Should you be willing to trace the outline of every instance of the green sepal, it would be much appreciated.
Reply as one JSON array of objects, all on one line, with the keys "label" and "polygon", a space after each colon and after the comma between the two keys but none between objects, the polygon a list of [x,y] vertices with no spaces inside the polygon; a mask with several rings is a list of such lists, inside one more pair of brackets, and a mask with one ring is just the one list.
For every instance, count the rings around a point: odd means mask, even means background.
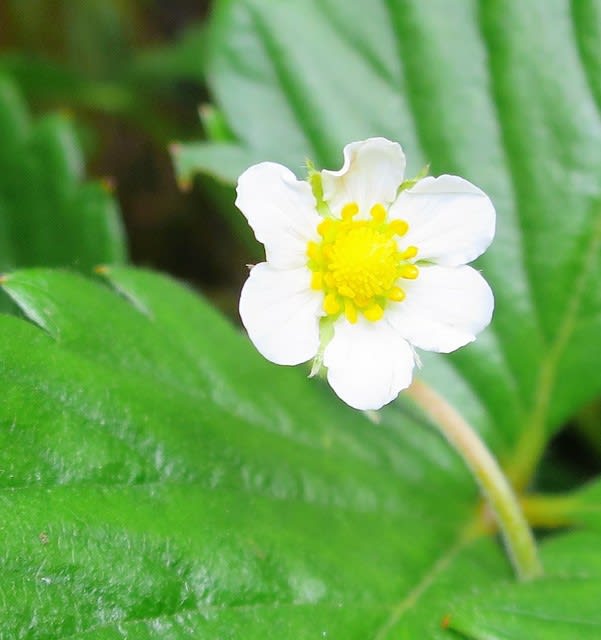
[{"label": "green sepal", "polygon": [[323,198],[323,189],[321,173],[315,168],[315,166],[311,160],[307,159],[305,163],[307,170],[307,179],[311,187],[314,196],[316,200],[316,211],[323,217],[334,217],[328,205]]},{"label": "green sepal", "polygon": [[405,180],[401,183],[397,191],[397,195],[403,191],[409,189],[413,187],[421,180],[429,175],[430,167],[429,163],[423,167],[415,177],[411,179]]},{"label": "green sepal", "polygon": [[318,351],[313,361],[309,377],[314,377],[318,375],[324,376],[325,371],[323,368],[323,357],[327,346],[334,336],[334,322],[335,318],[330,316],[321,317],[319,326],[320,338],[320,342]]}]

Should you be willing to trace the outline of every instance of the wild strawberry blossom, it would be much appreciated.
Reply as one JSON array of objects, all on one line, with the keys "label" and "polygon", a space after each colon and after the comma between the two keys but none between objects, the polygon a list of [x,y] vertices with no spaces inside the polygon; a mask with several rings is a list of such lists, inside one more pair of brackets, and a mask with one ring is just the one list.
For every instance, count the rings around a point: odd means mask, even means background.
[{"label": "wild strawberry blossom", "polygon": [[339,171],[310,171],[309,181],[300,181],[283,165],[265,162],[250,167],[239,178],[236,203],[265,247],[266,261],[253,267],[240,295],[240,315],[252,341],[265,358],[280,365],[295,365],[314,359],[314,371],[324,366],[329,383],[340,398],[356,409],[378,409],[395,398],[401,390],[410,385],[416,360],[415,349],[448,353],[470,342],[490,323],[494,304],[492,291],[478,271],[466,265],[484,252],[495,236],[495,210],[489,198],[480,189],[460,177],[448,175],[404,181],[405,157],[400,145],[380,137],[346,145],[343,166]]}]

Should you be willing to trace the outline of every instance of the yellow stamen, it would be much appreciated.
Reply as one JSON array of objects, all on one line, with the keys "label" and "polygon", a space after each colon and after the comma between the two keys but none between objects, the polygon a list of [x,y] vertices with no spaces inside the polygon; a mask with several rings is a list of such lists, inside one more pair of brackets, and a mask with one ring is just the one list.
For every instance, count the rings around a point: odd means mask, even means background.
[{"label": "yellow stamen", "polygon": [[412,264],[406,264],[400,267],[400,277],[407,279],[415,279],[418,277],[419,271],[418,267]]},{"label": "yellow stamen", "polygon": [[318,233],[324,238],[335,226],[334,220],[327,218],[320,223],[317,228]]},{"label": "yellow stamen", "polygon": [[350,220],[358,213],[359,209],[358,204],[353,202],[344,205],[341,212],[341,216],[343,220]]},{"label": "yellow stamen", "polygon": [[345,285],[342,285],[338,287],[338,292],[343,296],[351,299],[355,297],[355,293],[354,290],[349,287]]},{"label": "yellow stamen", "polygon": [[341,310],[341,306],[337,298],[334,293],[330,293],[325,296],[323,306],[324,311],[329,315],[335,315]]},{"label": "yellow stamen", "polygon": [[400,285],[401,279],[416,279],[420,269],[408,261],[418,256],[418,248],[412,245],[400,250],[395,236],[403,236],[408,230],[408,222],[401,220],[387,221],[387,212],[384,204],[378,203],[371,206],[369,219],[353,219],[360,209],[355,201],[342,206],[341,219],[329,218],[320,220],[317,230],[321,237],[319,242],[307,242],[307,265],[311,271],[311,288],[316,291],[323,291],[323,310],[329,316],[336,318],[343,313],[347,321],[352,324],[356,323],[360,312],[368,321],[377,322],[383,317],[388,305],[403,302],[407,293]]},{"label": "yellow stamen", "polygon": [[358,315],[357,310],[353,302],[349,300],[345,300],[345,306],[344,311],[346,319],[352,324],[356,324]]},{"label": "yellow stamen", "polygon": [[394,286],[388,294],[388,299],[392,301],[399,302],[403,301],[405,299],[406,295],[404,290],[397,286]]},{"label": "yellow stamen", "polygon": [[371,217],[377,222],[381,223],[385,221],[387,214],[386,210],[382,204],[378,203],[371,208],[370,213]]},{"label": "yellow stamen", "polygon": [[418,251],[417,247],[411,245],[411,246],[407,247],[403,253],[402,254],[402,259],[408,260],[413,258],[417,256]]},{"label": "yellow stamen", "polygon": [[363,312],[365,317],[370,321],[375,322],[381,319],[384,313],[384,310],[379,304],[375,303],[369,307]]},{"label": "yellow stamen", "polygon": [[319,290],[323,289],[323,276],[322,272],[317,271],[319,272],[313,272],[311,278],[311,288],[314,290]]},{"label": "yellow stamen", "polygon": [[315,242],[311,241],[307,244],[307,254],[310,259],[317,261],[319,261],[320,257],[320,245]]},{"label": "yellow stamen", "polygon": [[390,222],[388,226],[391,232],[395,235],[402,236],[406,234],[408,230],[409,226],[407,222],[403,220],[397,219]]}]

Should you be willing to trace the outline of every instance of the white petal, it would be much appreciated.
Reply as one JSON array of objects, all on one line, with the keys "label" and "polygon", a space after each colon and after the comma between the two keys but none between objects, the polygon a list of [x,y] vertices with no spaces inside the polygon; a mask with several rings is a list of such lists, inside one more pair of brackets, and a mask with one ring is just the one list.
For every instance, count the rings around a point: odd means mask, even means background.
[{"label": "white petal", "polygon": [[254,345],[265,358],[277,364],[294,365],[307,361],[316,355],[319,345],[319,321],[323,294],[310,289],[311,272],[306,268],[283,270],[273,268],[269,263],[262,263],[253,267],[241,293],[239,310],[242,321]]},{"label": "white petal", "polygon": [[403,245],[413,245],[419,248],[418,259],[432,259],[438,263],[450,266],[465,264],[473,260],[485,251],[494,237],[496,216],[494,206],[486,194],[469,182],[457,176],[443,175],[437,178],[429,177],[420,180],[412,189],[402,192],[390,210],[390,218],[400,218],[408,222],[409,230],[403,238]]},{"label": "white petal", "polygon": [[367,410],[376,410],[393,400],[401,390],[410,386],[414,364],[414,356],[410,345],[384,319],[374,323],[367,321],[361,316],[353,326],[342,317],[336,322],[334,336],[325,349],[324,364],[327,368],[327,378],[334,391],[345,402],[356,409]]},{"label": "white petal", "polygon": [[433,265],[421,267],[418,278],[413,281],[403,281],[402,285],[406,292],[405,301],[390,304],[386,311],[388,321],[410,342],[415,346],[425,350],[448,353],[474,340],[477,334],[490,323],[494,306],[494,299],[491,289],[479,272],[469,266],[445,267]]},{"label": "white petal", "polygon": [[324,197],[334,215],[339,216],[342,206],[355,201],[359,206],[361,217],[367,217],[372,206],[377,203],[388,205],[394,201],[399,186],[403,179],[406,163],[405,156],[400,145],[383,138],[371,138],[363,141],[351,143],[344,148],[344,164],[340,171],[321,171]]},{"label": "white petal", "polygon": [[319,239],[316,229],[321,219],[315,210],[316,204],[310,185],[306,182],[297,180],[293,173],[285,167],[276,163],[264,162],[250,167],[238,179],[236,205],[246,217],[253,230],[258,241],[265,245],[267,262],[279,268],[291,268],[303,266],[307,261],[306,250],[308,241]]}]

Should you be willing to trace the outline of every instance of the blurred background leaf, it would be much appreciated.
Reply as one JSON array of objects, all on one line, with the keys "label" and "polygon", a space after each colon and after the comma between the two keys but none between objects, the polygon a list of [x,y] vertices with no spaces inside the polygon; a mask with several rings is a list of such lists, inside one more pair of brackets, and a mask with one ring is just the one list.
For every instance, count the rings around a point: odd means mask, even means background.
[{"label": "blurred background leaf", "polygon": [[[3,27],[5,54],[0,56],[0,68],[14,75],[30,100],[72,108],[83,108],[128,119],[164,143],[178,132],[179,119],[163,112],[164,107],[172,108],[188,97],[187,110],[192,111],[203,84],[204,40],[202,26],[189,26],[189,33],[183,30],[176,44],[154,44],[161,31],[169,33],[169,13],[177,26],[177,6],[161,9],[156,3],[145,0],[135,3],[128,0],[91,0],[82,4],[61,0],[51,3],[28,0],[24,2],[9,0],[0,10]],[[202,15],[202,3],[198,3],[197,16]],[[181,83],[188,83],[187,91],[181,91]],[[54,29],[46,28],[53,23]]]},{"label": "blurred background leaf", "polygon": [[90,160],[90,172],[108,178],[120,203],[132,261],[152,265],[182,277],[206,291],[222,307],[234,314],[238,289],[249,261],[242,241],[230,233],[220,214],[221,208],[232,208],[231,192],[209,180],[193,186],[185,195],[176,186],[167,147],[171,142],[197,134],[199,105],[207,101],[204,75],[205,25],[200,21],[209,9],[207,0],[144,1],[112,0],[105,2],[74,3],[64,0],[51,3],[28,0],[0,3],[0,68],[14,79],[36,113],[59,109],[72,114],[82,146]]},{"label": "blurred background leaf", "polygon": [[5,272],[20,267],[44,265],[66,267],[87,271],[99,263],[120,263],[126,258],[125,242],[117,205],[110,193],[109,186],[100,182],[86,182],[83,178],[83,159],[76,133],[68,117],[60,114],[52,114],[32,120],[17,89],[12,82],[0,75],[0,219],[0,271]]}]

